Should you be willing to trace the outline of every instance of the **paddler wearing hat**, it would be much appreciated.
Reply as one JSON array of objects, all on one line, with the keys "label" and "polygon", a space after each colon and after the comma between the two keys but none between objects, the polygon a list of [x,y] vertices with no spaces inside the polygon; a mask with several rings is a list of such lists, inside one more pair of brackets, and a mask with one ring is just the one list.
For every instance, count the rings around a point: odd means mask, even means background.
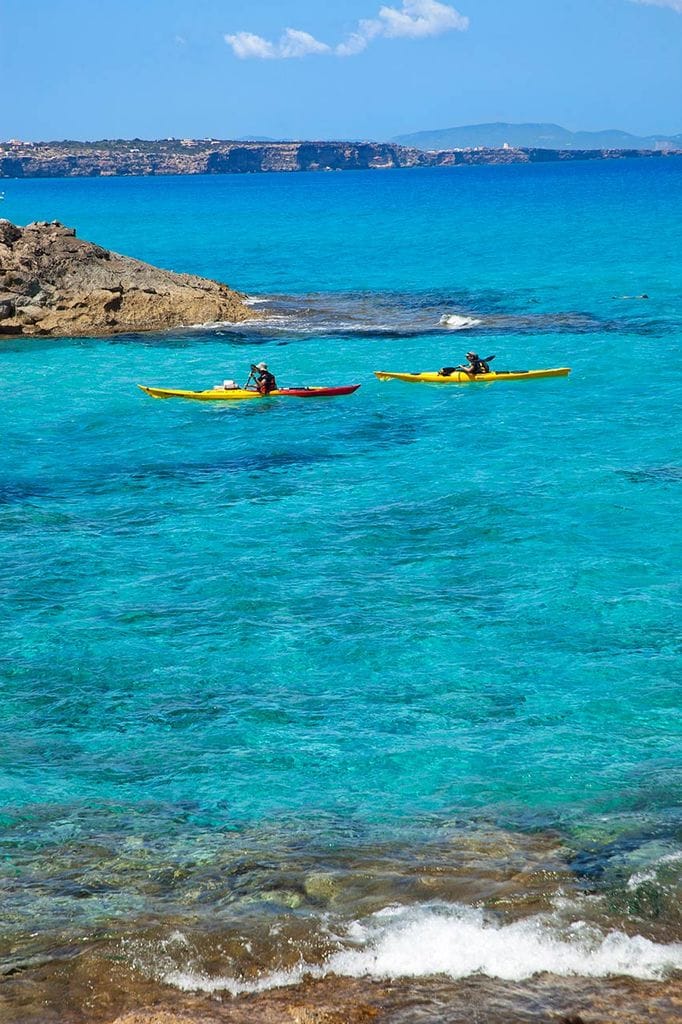
[{"label": "paddler wearing hat", "polygon": [[251,365],[251,375],[254,379],[257,391],[261,394],[266,395],[275,390],[277,387],[275,376],[269,371],[266,363],[263,362]]}]

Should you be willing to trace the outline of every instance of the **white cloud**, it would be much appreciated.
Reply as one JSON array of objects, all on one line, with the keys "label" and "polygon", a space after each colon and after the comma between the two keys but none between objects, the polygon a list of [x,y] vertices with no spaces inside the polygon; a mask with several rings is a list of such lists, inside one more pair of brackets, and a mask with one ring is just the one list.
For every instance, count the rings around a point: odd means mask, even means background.
[{"label": "white cloud", "polygon": [[403,0],[402,9],[382,5],[376,19],[361,19],[356,30],[349,35],[347,39],[336,47],[335,51],[338,56],[351,56],[362,52],[374,38],[381,36],[392,38],[404,37],[413,38],[421,38],[438,35],[452,30],[465,31],[469,26],[469,19],[459,13],[456,9],[437,0]]},{"label": "white cloud", "polygon": [[234,54],[241,59],[255,58],[266,59],[278,57],[274,45],[261,37],[252,33],[242,31],[235,34],[225,36],[225,42],[232,47]]},{"label": "white cloud", "polygon": [[330,52],[330,46],[316,39],[308,32],[287,28],[279,43],[279,55],[284,58],[295,58],[315,54]]},{"label": "white cloud", "polygon": [[402,37],[419,38],[441,34],[452,30],[465,31],[469,25],[469,19],[450,6],[435,0],[403,0],[403,5],[401,10],[383,5],[379,12],[379,17],[384,23],[383,33],[389,37]]},{"label": "white cloud", "polygon": [[632,0],[632,2],[649,5],[665,7],[669,8],[679,13],[682,13],[682,0]]},{"label": "white cloud", "polygon": [[281,37],[278,43],[274,44],[260,36],[244,31],[224,37],[227,44],[231,46],[236,56],[241,59],[257,58],[262,59],[279,59],[298,58],[313,54],[325,53],[330,51],[330,47],[326,44],[319,41],[310,34],[304,31],[287,28]]},{"label": "white cloud", "polygon": [[375,19],[362,19],[358,24],[357,29],[348,36],[346,40],[335,48],[335,53],[339,56],[350,56],[355,55],[363,51],[368,45],[371,40],[382,33],[382,23]]},{"label": "white cloud", "polygon": [[[461,14],[453,7],[438,0],[403,0],[400,8],[385,5],[381,7],[376,18],[360,20],[355,30],[341,43],[333,48],[304,31],[288,28],[276,44],[260,36],[244,31],[224,36],[225,40],[238,58],[281,59],[302,57],[312,54],[334,54],[340,57],[357,55],[365,50],[371,41],[379,37],[392,38],[423,38],[442,34],[449,31],[465,31],[469,26],[469,19]],[[682,8],[682,0],[634,0],[640,2],[679,4]]]}]

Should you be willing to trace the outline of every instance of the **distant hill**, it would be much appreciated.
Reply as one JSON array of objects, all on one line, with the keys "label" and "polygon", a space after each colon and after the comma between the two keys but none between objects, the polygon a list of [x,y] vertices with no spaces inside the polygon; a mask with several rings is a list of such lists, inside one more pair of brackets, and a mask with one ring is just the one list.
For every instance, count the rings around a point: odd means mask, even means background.
[{"label": "distant hill", "polygon": [[414,147],[424,150],[441,150],[479,147],[502,148],[506,142],[511,147],[561,150],[634,149],[682,149],[682,133],[674,136],[658,136],[642,137],[616,130],[572,132],[558,125],[537,123],[513,124],[499,122],[417,132],[396,137],[393,141],[402,145]]}]

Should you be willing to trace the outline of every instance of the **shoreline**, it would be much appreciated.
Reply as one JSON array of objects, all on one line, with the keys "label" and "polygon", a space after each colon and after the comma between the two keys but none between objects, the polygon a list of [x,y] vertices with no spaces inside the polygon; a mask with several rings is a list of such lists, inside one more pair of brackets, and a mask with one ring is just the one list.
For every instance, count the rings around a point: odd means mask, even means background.
[{"label": "shoreline", "polygon": [[141,177],[313,172],[407,169],[430,167],[489,166],[536,163],[642,159],[664,159],[682,155],[682,150],[651,150],[629,149],[560,150],[514,147],[503,149],[486,148],[427,151],[391,143],[294,142],[264,143],[209,140],[104,140],[92,143],[74,142],[0,143],[0,180],[19,180],[35,178]]},{"label": "shoreline", "polygon": [[547,973],[524,983],[506,982],[481,976],[454,982],[435,976],[416,979],[348,979],[331,976],[322,980],[306,980],[292,988],[282,988],[247,996],[222,998],[179,993],[171,994],[149,991],[139,1002],[119,992],[94,991],[79,1011],[42,1006],[33,1012],[25,1002],[16,1015],[2,1015],[3,1024],[210,1024],[333,1024],[427,1024],[436,1020],[441,1024],[546,1024],[647,1024],[669,1024],[680,1019],[682,1008],[682,979],[655,982],[613,977],[598,981],[582,978],[562,978]]},{"label": "shoreline", "polygon": [[568,980],[546,975],[530,984],[497,983],[486,978],[473,979],[453,985],[434,977],[414,982],[331,979],[328,983],[305,983],[293,991],[276,993],[216,1006],[184,1004],[160,1008],[137,1010],[123,1014],[112,1024],[210,1024],[226,1021],[232,1024],[250,1024],[255,1021],[271,1024],[415,1024],[436,1020],[441,1024],[521,1024],[527,1022],[553,1021],[557,1024],[612,1024],[615,1013],[619,1024],[662,1024],[679,1020],[682,1004],[682,982],[640,983],[611,979],[597,986],[580,979]]},{"label": "shoreline", "polygon": [[[42,933],[22,924],[22,885],[6,908],[15,928],[4,937],[3,1024],[156,1024],[300,1020],[301,1024],[360,1024],[364,1022],[475,1021],[491,1024],[584,1017],[587,1024],[616,1019],[638,1024],[682,1007],[682,945],[676,942],[676,906],[645,905],[651,881],[638,882],[638,873],[597,884],[580,874],[581,859],[558,833],[517,833],[490,828],[457,829],[437,843],[353,848],[324,855],[315,843],[242,835],[230,850],[224,835],[160,850],[135,843],[123,852],[114,834],[108,851],[77,842],[60,848],[60,872],[48,850],[43,871],[32,866],[30,887],[42,890]],[[65,897],[74,909],[66,924],[60,908]],[[665,885],[670,864],[662,857],[660,884]],[[605,851],[605,875],[609,872],[610,845]]]}]

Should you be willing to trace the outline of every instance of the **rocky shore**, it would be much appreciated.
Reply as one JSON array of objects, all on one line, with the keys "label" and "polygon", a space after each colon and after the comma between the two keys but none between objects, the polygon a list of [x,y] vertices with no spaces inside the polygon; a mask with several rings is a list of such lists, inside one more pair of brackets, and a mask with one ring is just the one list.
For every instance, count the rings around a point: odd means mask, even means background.
[{"label": "rocky shore", "polygon": [[92,142],[24,142],[17,140],[0,144],[0,178],[134,176],[351,170],[523,163],[634,158],[665,158],[675,153],[656,150],[560,150],[521,148],[484,148],[430,151],[389,143],[323,141],[253,142],[183,139],[155,140],[151,141],[135,139]]},{"label": "rocky shore", "polygon": [[[233,840],[197,836],[185,853],[174,852],[171,840],[156,851],[151,843],[128,844],[101,832],[95,846],[84,837],[56,838],[32,884],[59,887],[75,904],[69,930],[26,934],[18,940],[4,940],[0,1010],[1,1024],[372,1024],[671,1024],[682,1019],[682,979],[677,972],[649,968],[641,956],[679,935],[677,901],[658,898],[648,911],[640,892],[638,930],[629,955],[616,952],[625,935],[616,889],[611,888],[607,908],[594,893],[580,910],[591,915],[592,936],[611,931],[612,939],[592,947],[594,960],[571,973],[576,927],[543,929],[537,916],[573,899],[584,885],[570,867],[573,854],[556,832],[514,833],[487,827],[454,833],[417,849],[393,842],[334,853],[280,838],[275,846],[243,831]],[[501,959],[484,957],[466,967],[466,947],[439,928],[392,930],[388,945],[375,942],[362,961],[335,961],[341,934],[348,954],[359,951],[363,939],[346,925],[360,909],[364,922],[389,908],[463,907],[462,901],[497,912],[499,924],[528,921],[531,927],[510,934]],[[98,899],[106,909],[125,886],[132,886],[142,914],[88,920]],[[478,942],[463,915],[459,922],[469,944]],[[60,882],[54,863],[69,865]],[[614,973],[604,972],[605,948]],[[438,961],[449,943],[453,954]],[[486,936],[495,945],[495,927]]]},{"label": "rocky shore", "polygon": [[170,272],[110,251],[76,237],[75,230],[54,222],[36,222],[22,228],[6,220],[0,220],[0,337],[33,336],[72,337],[161,330],[216,321],[244,321],[252,316],[241,295],[224,284],[192,275]]},{"label": "rocky shore", "polygon": [[434,1024],[554,1024],[673,1024],[679,1022],[682,1009],[682,983],[678,980],[646,982],[617,978],[594,981],[545,975],[519,984],[481,977],[454,982],[439,978],[374,981],[366,979],[340,979],[331,977],[322,981],[307,981],[293,989],[280,989],[238,999],[213,1000],[181,995],[173,1002],[162,1002],[141,1010],[130,1011],[107,1021],[90,1017],[84,1024],[257,1024]]},{"label": "rocky shore", "polygon": [[107,999],[105,990],[95,993],[79,1013],[30,1006],[30,987],[23,1008],[12,1009],[2,1024],[257,1024],[434,1024],[560,1024],[673,1024],[679,1022],[682,1009],[682,981],[644,981],[615,977],[604,979],[566,978],[545,974],[519,983],[481,976],[455,981],[442,977],[394,979],[342,978],[331,976],[321,980],[308,979],[297,985],[234,998],[227,994],[211,996],[179,992],[164,996],[149,994],[147,1003],[117,1013],[117,998]]}]

